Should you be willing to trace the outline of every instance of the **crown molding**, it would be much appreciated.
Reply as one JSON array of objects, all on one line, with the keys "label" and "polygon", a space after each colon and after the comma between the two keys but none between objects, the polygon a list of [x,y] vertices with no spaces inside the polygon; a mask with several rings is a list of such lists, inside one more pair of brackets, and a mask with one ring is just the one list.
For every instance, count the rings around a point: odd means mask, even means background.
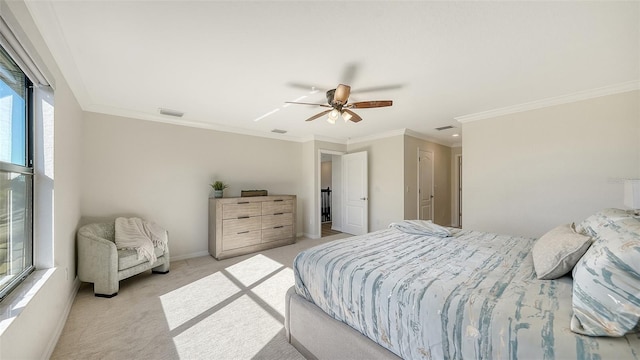
[{"label": "crown molding", "polygon": [[317,135],[309,135],[311,136],[307,136],[299,138],[295,141],[301,142],[318,141],[319,141],[332,143],[345,145],[347,144],[347,140],[345,139],[335,138]]},{"label": "crown molding", "polygon": [[584,100],[620,93],[632,91],[640,89],[640,80],[635,80],[617,84],[589,90],[582,91],[555,97],[547,98],[531,102],[500,108],[472,114],[455,117],[454,119],[461,123],[466,123],[515,113],[527,111]]},{"label": "crown molding", "polygon": [[409,129],[406,129],[405,135],[411,136],[422,140],[441,145],[449,147],[453,147],[454,146],[450,143],[436,139]]},{"label": "crown molding", "polygon": [[188,120],[183,118],[175,118],[157,115],[141,112],[131,111],[114,107],[102,106],[93,104],[82,110],[89,112],[106,115],[115,116],[134,119],[183,126],[210,130],[229,133],[266,138],[285,141],[300,142],[305,142],[302,138],[285,134],[268,133],[259,131],[255,131],[239,128],[214,124]]},{"label": "crown molding", "polygon": [[320,141],[344,145],[348,145],[377,140],[391,137],[405,135],[410,136],[437,144],[449,147],[461,146],[459,144],[442,141],[412,130],[404,128],[398,129],[363,137],[351,138],[344,139],[315,135],[300,137],[283,134],[278,134],[268,133],[221,125],[188,120],[183,118],[176,118],[134,111],[101,105],[91,104],[84,111],[105,115],[169,124],[173,125],[190,127],[229,133],[302,143],[312,141]]},{"label": "crown molding", "polygon": [[401,135],[405,135],[407,129],[402,128],[372,135],[363,137],[354,138],[350,138],[346,141],[348,145],[353,144],[369,141],[392,137]]}]

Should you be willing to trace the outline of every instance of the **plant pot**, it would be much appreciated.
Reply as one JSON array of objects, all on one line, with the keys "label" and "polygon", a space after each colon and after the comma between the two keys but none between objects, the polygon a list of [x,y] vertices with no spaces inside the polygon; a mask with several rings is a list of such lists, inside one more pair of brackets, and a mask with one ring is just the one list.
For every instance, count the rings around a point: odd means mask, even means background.
[{"label": "plant pot", "polygon": [[222,198],[223,196],[223,190],[214,190],[214,198]]}]

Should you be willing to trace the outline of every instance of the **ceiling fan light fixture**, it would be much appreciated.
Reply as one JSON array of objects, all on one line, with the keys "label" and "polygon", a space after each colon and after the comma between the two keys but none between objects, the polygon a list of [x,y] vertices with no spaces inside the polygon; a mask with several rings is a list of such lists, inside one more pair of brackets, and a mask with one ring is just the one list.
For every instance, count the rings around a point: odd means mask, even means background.
[{"label": "ceiling fan light fixture", "polygon": [[345,111],[343,111],[342,113],[342,117],[344,120],[346,124],[352,117],[353,116],[349,113]]},{"label": "ceiling fan light fixture", "polygon": [[333,109],[329,114],[327,121],[331,124],[335,124],[335,123],[338,118],[340,114],[340,113],[337,109]]}]

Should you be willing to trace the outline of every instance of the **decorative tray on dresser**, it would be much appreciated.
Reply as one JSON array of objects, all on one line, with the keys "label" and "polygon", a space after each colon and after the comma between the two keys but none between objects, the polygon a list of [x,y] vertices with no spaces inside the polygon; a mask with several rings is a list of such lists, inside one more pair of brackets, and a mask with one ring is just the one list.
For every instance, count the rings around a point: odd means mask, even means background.
[{"label": "decorative tray on dresser", "polygon": [[218,260],[294,243],[296,236],[296,195],[275,195],[273,196],[239,197],[227,198],[209,198],[209,253]]}]

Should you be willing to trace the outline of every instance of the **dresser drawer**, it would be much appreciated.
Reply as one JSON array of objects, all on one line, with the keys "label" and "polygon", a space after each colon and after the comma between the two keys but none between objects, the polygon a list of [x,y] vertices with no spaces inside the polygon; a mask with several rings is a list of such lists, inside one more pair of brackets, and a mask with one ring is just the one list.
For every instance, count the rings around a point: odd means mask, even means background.
[{"label": "dresser drawer", "polygon": [[254,245],[261,243],[261,230],[256,230],[227,235],[223,235],[222,248],[223,251],[231,250]]},{"label": "dresser drawer", "polygon": [[262,241],[263,243],[267,242],[290,239],[293,240],[293,229],[291,225],[279,227],[276,228],[266,229],[262,229]]},{"label": "dresser drawer", "polygon": [[231,219],[223,220],[222,234],[225,238],[228,235],[235,235],[261,229],[261,217],[252,217],[236,219]]},{"label": "dresser drawer", "polygon": [[269,229],[280,226],[287,226],[293,224],[293,214],[289,213],[274,215],[268,215],[262,216],[262,229]]},{"label": "dresser drawer", "polygon": [[270,201],[266,201],[262,203],[262,215],[270,215],[282,213],[293,213],[293,200],[272,200]]},{"label": "dresser drawer", "polygon": [[236,203],[223,204],[222,209],[222,219],[232,219],[242,217],[248,217],[259,216],[261,215],[262,203],[260,202],[240,202]]}]

